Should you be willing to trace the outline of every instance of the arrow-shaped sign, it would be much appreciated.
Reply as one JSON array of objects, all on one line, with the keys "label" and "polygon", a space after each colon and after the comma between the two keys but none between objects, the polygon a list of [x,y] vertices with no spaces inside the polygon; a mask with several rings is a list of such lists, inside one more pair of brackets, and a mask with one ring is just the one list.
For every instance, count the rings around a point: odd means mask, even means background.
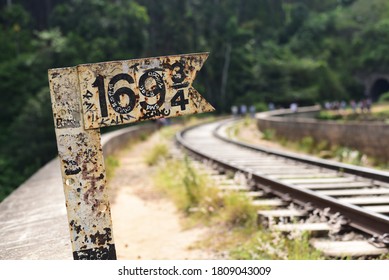
[{"label": "arrow-shaped sign", "polygon": [[212,111],[215,109],[191,86],[196,74],[201,68],[208,56],[208,53],[192,54],[168,56],[91,64],[77,66],[82,96],[82,105],[84,116],[84,128],[88,129],[134,122],[152,119],[173,117],[183,115]]},{"label": "arrow-shaped sign", "polygon": [[208,56],[207,52],[202,54],[180,55],[91,64],[49,70],[49,81],[57,142],[61,168],[74,259],[117,259],[112,230],[110,208],[106,187],[106,177],[100,137],[100,127],[181,115],[213,111],[214,109],[192,86],[192,82]]}]

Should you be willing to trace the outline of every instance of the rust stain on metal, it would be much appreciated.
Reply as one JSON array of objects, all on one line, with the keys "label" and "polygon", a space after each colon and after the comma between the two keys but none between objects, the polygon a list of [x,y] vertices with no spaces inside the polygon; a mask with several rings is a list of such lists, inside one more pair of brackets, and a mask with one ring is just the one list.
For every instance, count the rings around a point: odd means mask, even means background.
[{"label": "rust stain on metal", "polygon": [[112,232],[110,208],[106,188],[106,179],[99,127],[108,126],[159,118],[213,111],[214,109],[192,86],[193,80],[207,58],[209,53],[200,54],[179,55],[82,65],[68,68],[52,69],[48,71],[55,128],[63,181],[74,259],[116,259],[116,255]]},{"label": "rust stain on metal", "polygon": [[201,68],[208,56],[208,53],[192,54],[168,56],[91,64],[77,66],[81,90],[82,108],[84,115],[84,129],[90,129],[114,125],[123,124],[145,120],[163,118],[211,111],[215,109],[191,86],[196,75]]},{"label": "rust stain on metal", "polygon": [[85,130],[83,126],[83,119],[77,69],[77,67],[48,70],[55,127],[64,188],[74,259],[115,259],[116,255],[113,241],[111,220],[109,204],[106,188],[104,160],[102,153],[99,129]]}]

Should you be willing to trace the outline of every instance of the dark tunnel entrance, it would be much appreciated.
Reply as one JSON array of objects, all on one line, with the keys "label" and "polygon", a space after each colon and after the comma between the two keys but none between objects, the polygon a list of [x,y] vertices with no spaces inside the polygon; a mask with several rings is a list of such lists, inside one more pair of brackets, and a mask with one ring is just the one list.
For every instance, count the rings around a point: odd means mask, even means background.
[{"label": "dark tunnel entrance", "polygon": [[386,80],[381,78],[376,80],[370,90],[370,94],[369,94],[373,102],[379,101],[378,100],[379,98],[382,93],[389,92],[389,82]]}]

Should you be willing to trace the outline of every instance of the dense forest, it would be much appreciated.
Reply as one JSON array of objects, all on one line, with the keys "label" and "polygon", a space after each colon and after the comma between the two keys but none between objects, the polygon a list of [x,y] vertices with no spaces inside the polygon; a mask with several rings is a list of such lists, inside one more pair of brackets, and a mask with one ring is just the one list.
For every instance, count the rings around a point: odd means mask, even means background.
[{"label": "dense forest", "polygon": [[210,57],[197,78],[196,87],[216,108],[219,113],[228,111],[232,104],[255,104],[258,110],[266,108],[268,101],[280,106],[295,102],[302,104],[311,104],[328,100],[346,100],[363,98],[364,90],[359,78],[377,71],[387,71],[389,64],[389,12],[388,1],[382,0],[168,0],[161,1],[143,0],[0,0],[0,201],[38,168],[56,155],[56,146],[47,79],[47,69],[85,63],[163,55],[210,51]]}]

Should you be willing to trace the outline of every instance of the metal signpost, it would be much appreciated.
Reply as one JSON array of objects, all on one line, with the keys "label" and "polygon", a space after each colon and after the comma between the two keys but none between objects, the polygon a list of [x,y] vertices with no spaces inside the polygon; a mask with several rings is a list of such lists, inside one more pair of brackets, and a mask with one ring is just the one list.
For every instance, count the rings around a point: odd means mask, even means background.
[{"label": "metal signpost", "polygon": [[74,67],[51,69],[48,72],[54,121],[60,162],[74,259],[116,259],[109,202],[106,187],[106,176],[100,138],[100,127],[109,126],[154,119],[178,116],[189,114],[214,111],[214,109],[192,86],[193,80],[207,58],[209,53],[178,55],[81,65]]}]

